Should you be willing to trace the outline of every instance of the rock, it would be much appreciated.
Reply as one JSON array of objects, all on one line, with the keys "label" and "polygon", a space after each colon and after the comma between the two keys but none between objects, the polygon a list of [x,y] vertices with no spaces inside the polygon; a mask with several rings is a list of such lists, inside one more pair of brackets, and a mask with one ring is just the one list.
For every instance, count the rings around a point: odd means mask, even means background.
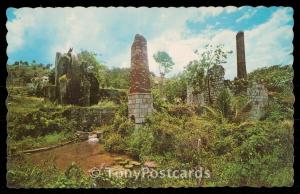
[{"label": "rock", "polygon": [[144,161],[144,166],[150,168],[156,168],[159,166],[153,161],[146,161],[145,163]]},{"label": "rock", "polygon": [[97,138],[89,138],[88,141],[88,143],[98,143],[99,141],[99,139]]},{"label": "rock", "polygon": [[103,138],[103,132],[101,131],[96,131],[97,138]]},{"label": "rock", "polygon": [[120,161],[125,160],[121,157],[117,157],[113,159],[116,161]]},{"label": "rock", "polygon": [[128,164],[129,161],[127,160],[123,161],[125,160],[117,162],[122,165],[124,165]]},{"label": "rock", "polygon": [[97,138],[97,134],[92,134],[88,136],[89,139],[93,138]]},{"label": "rock", "polygon": [[123,166],[119,165],[115,165],[109,168],[112,172],[120,171],[124,171],[125,169]]},{"label": "rock", "polygon": [[132,164],[128,164],[124,166],[124,168],[129,169],[133,168],[133,165]]},{"label": "rock", "polygon": [[76,134],[77,137],[82,140],[86,140],[90,137],[89,136],[88,132],[81,131],[77,131]]},{"label": "rock", "polygon": [[134,166],[140,166],[142,164],[139,162],[135,161],[131,161],[128,163]]}]

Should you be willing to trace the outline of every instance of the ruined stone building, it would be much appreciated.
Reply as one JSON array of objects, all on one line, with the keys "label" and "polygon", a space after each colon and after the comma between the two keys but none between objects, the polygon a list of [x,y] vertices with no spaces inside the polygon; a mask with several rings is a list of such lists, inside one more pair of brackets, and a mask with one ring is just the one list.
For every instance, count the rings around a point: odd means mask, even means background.
[{"label": "ruined stone building", "polygon": [[206,81],[205,87],[202,92],[198,93],[194,93],[194,89],[190,86],[187,86],[187,104],[192,105],[214,105],[219,95],[226,86],[231,92],[237,95],[243,92],[248,96],[251,101],[250,119],[258,120],[262,118],[265,114],[265,108],[268,103],[268,91],[264,84],[255,82],[249,83],[247,76],[246,66],[245,53],[244,32],[241,31],[237,33],[236,38],[237,65],[237,77],[232,81],[228,80],[224,80],[225,70],[221,65],[215,65],[209,69],[206,77]]},{"label": "ruined stone building", "polygon": [[187,87],[187,104],[192,105],[205,105],[214,104],[220,93],[224,88],[225,86],[224,81],[225,69],[220,65],[215,65],[209,69],[205,80],[205,88],[201,92],[196,94],[194,93],[194,89],[190,86]]},{"label": "ruined stone building", "polygon": [[[207,79],[206,84],[207,89],[206,96],[207,94],[207,99],[206,101],[210,103],[213,104],[215,103],[219,95],[225,87],[224,82],[225,69],[220,65],[215,65],[209,69],[207,75]],[[211,101],[209,102],[209,97]]]},{"label": "ruined stone building", "polygon": [[247,93],[251,100],[251,105],[250,118],[256,120],[261,119],[265,114],[265,108],[268,104],[268,91],[266,87],[262,84],[255,82],[251,83],[251,84],[247,90]]},{"label": "ruined stone building", "polygon": [[[97,79],[93,73],[88,71],[88,64],[79,61],[77,54],[72,53],[72,49],[68,53],[63,54],[59,52],[56,53],[55,66],[55,100],[60,104],[71,104],[85,106],[89,106],[93,104],[97,104],[99,99],[99,84]],[[53,98],[53,89],[49,88],[49,98]]]},{"label": "ruined stone building", "polygon": [[129,116],[136,124],[140,124],[145,122],[145,117],[153,112],[153,98],[151,93],[150,80],[150,76],[148,63],[147,46],[147,42],[145,38],[141,35],[137,34],[134,39],[131,49],[131,74],[130,81],[131,85],[129,90],[128,99],[128,106]]},{"label": "ruined stone building", "polygon": [[203,92],[199,94],[195,94],[194,92],[194,88],[192,86],[188,85],[187,88],[187,96],[186,100],[188,105],[205,105],[206,103],[205,94],[207,93]]}]

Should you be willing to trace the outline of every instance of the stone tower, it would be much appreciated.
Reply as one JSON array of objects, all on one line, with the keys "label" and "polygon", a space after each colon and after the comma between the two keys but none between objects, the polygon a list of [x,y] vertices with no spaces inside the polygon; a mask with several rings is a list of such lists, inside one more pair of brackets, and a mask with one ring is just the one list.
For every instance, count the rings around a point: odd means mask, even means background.
[{"label": "stone tower", "polygon": [[238,79],[243,78],[247,78],[246,64],[245,55],[244,35],[244,33],[245,32],[241,31],[237,33],[236,37],[237,61],[237,75]]},{"label": "stone tower", "polygon": [[268,91],[266,87],[262,84],[260,83],[254,82],[250,84],[247,90],[247,93],[251,100],[252,108],[251,106],[250,117],[251,119],[258,120],[262,118],[265,114],[265,108],[268,104]]},{"label": "stone tower", "polygon": [[71,48],[68,53],[62,53],[56,52],[55,69],[55,93],[56,97],[55,98],[59,104],[71,104],[83,106],[89,106],[98,103],[99,99],[99,83],[94,73],[88,71],[88,65],[84,63],[80,62],[78,54],[73,53]]},{"label": "stone tower", "polygon": [[[215,103],[219,95],[225,87],[224,82],[225,69],[220,65],[214,65],[209,69],[207,74],[208,74],[209,79],[210,91],[207,91],[207,101],[209,104],[209,97],[208,95],[210,95],[211,101],[211,103]],[[208,85],[208,79],[207,81],[207,87]],[[208,90],[208,87],[207,88]]]},{"label": "stone tower", "polygon": [[140,124],[145,122],[145,117],[153,112],[153,99],[150,88],[150,76],[148,63],[147,48],[147,42],[145,38],[141,35],[137,34],[132,45],[131,50],[131,75],[130,79],[131,85],[129,92],[128,99],[128,106],[129,116],[136,124]]}]

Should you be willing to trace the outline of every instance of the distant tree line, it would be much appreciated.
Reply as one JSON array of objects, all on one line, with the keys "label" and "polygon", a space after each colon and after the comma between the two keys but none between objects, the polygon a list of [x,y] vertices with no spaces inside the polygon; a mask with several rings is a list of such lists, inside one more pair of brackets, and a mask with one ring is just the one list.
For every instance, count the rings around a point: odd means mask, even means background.
[{"label": "distant tree line", "polygon": [[[105,88],[128,89],[130,86],[130,68],[121,68],[117,67],[109,68],[101,62],[96,58],[96,53],[91,52],[87,51],[83,51],[79,53],[79,59],[81,62],[85,62],[94,67],[94,73],[99,81],[101,88]],[[18,87],[19,86],[24,86],[28,83],[31,83],[31,78],[37,77],[48,76],[50,84],[55,84],[55,68],[53,64],[48,64],[38,63],[34,60],[31,62],[20,60],[21,61],[16,61],[12,64],[8,64],[7,67],[8,76],[7,79],[8,86]]]},{"label": "distant tree line", "polygon": [[31,79],[35,77],[48,76],[51,74],[51,68],[52,64],[46,64],[38,63],[34,60],[30,63],[26,61],[17,61],[10,65],[9,63],[7,66],[7,71],[8,73],[7,82],[9,86],[25,86],[26,84],[31,82]]}]

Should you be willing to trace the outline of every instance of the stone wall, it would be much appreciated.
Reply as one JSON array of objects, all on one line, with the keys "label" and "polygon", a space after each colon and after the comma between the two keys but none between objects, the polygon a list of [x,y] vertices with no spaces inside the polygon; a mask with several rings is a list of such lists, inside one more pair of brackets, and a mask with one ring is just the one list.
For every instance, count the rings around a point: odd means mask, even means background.
[{"label": "stone wall", "polygon": [[51,101],[54,102],[56,99],[56,89],[55,85],[46,85],[43,89],[43,96],[47,98]]},{"label": "stone wall", "polygon": [[194,94],[194,91],[192,87],[190,86],[188,86],[187,89],[187,104],[190,105],[204,105],[206,104],[206,100],[205,97],[206,93],[205,91],[199,94]]},{"label": "stone wall", "polygon": [[78,125],[78,130],[86,131],[90,131],[92,126],[100,126],[112,124],[116,110],[114,109],[106,109],[95,107],[70,107],[63,112],[63,116],[70,120],[73,119]]},{"label": "stone wall", "polygon": [[99,97],[100,101],[105,100],[110,100],[116,103],[117,104],[121,104],[122,101],[127,101],[127,91],[120,90],[116,89],[112,89],[104,88],[106,89],[101,88],[99,91]]},{"label": "stone wall", "polygon": [[251,107],[250,115],[251,119],[255,119],[256,120],[261,118],[264,116],[265,112],[264,108],[268,103],[268,91],[266,87],[262,84],[260,84],[255,82],[254,81],[248,89],[247,88],[247,93],[250,98],[252,102],[252,109]]},{"label": "stone wall", "polygon": [[193,98],[194,100],[193,92],[193,88],[192,87],[188,85],[187,88],[187,96],[186,101],[188,105],[192,105],[194,103]]},{"label": "stone wall", "polygon": [[225,87],[224,82],[224,78],[225,72],[224,68],[220,65],[215,65],[208,70],[208,74],[207,76],[209,80],[209,83],[208,80],[206,81],[207,89],[208,90],[208,83],[209,85],[210,91],[208,91],[206,92],[208,100],[210,94],[211,102],[213,105],[216,101],[219,95],[224,88]]},{"label": "stone wall", "polygon": [[133,94],[129,94],[128,97],[128,108],[129,118],[134,120],[136,124],[144,123],[145,122],[145,118],[146,116],[151,114],[153,110],[153,99],[151,94],[147,93],[137,93]]}]

